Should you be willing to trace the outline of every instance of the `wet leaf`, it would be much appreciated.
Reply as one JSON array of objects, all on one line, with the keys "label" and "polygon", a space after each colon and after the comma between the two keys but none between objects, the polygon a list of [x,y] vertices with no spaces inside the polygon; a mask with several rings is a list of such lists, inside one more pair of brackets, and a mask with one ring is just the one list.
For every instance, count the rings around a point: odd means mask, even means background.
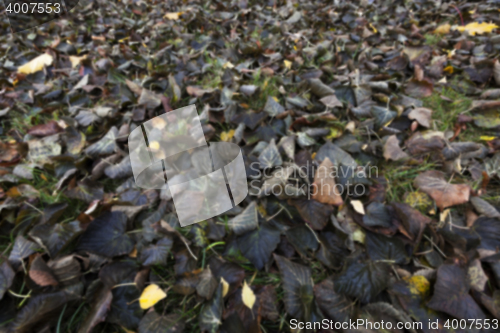
[{"label": "wet leaf", "polygon": [[138,333],[174,333],[183,331],[185,326],[184,321],[181,316],[176,314],[160,315],[154,311],[150,311],[143,317],[139,325]]},{"label": "wet leaf", "polygon": [[258,227],[257,203],[253,201],[238,215],[227,222],[229,226],[235,233],[239,235],[243,234],[248,231],[252,230]]},{"label": "wet leaf", "polygon": [[84,251],[107,257],[112,257],[127,254],[131,252],[133,247],[133,242],[127,234],[125,233],[126,229],[127,218],[125,214],[121,212],[108,212],[99,216],[91,222],[79,240],[77,248],[80,251]]},{"label": "wet leaf", "polygon": [[275,254],[274,257],[278,265],[284,286],[285,296],[284,301],[287,312],[294,318],[302,318],[309,313],[311,308],[313,299],[312,295],[313,291],[313,283],[310,270],[308,267],[294,263],[285,258]]},{"label": "wet leaf", "polygon": [[5,293],[11,286],[15,276],[15,273],[10,265],[7,261],[4,261],[0,266],[0,300],[3,298]]},{"label": "wet leaf", "polygon": [[285,112],[285,108],[276,101],[273,97],[269,96],[267,99],[266,104],[264,107],[264,111],[268,113],[270,117],[274,117]]},{"label": "wet leaf", "polygon": [[281,166],[282,164],[282,159],[280,154],[276,146],[275,141],[276,140],[272,139],[265,149],[262,152],[259,156],[259,160],[260,166],[263,169],[270,168],[274,166]]},{"label": "wet leaf", "polygon": [[212,332],[216,332],[222,322],[221,320],[223,308],[223,303],[222,290],[223,286],[220,282],[214,294],[214,296],[211,300],[204,304],[199,316],[199,324],[202,331]]},{"label": "wet leaf", "polygon": [[318,230],[322,230],[328,222],[330,216],[333,211],[333,207],[329,205],[321,203],[315,200],[297,199],[299,200],[293,200],[292,203],[297,209],[300,215],[306,222],[310,224],[313,229]]},{"label": "wet leaf", "polygon": [[159,265],[166,265],[167,261],[168,255],[173,244],[173,240],[169,237],[166,236],[161,239],[154,245],[150,245],[144,248],[141,252],[140,258],[142,265],[146,266]]},{"label": "wet leaf", "polygon": [[391,217],[389,211],[385,205],[381,203],[377,202],[372,202],[366,207],[366,212],[363,216],[363,223],[368,226],[373,227],[382,227],[387,228],[391,226]]},{"label": "wet leaf", "polygon": [[95,143],[91,145],[85,149],[85,153],[90,156],[95,158],[100,155],[109,155],[116,151],[116,144],[115,140],[118,135],[118,129],[113,126],[104,137]]},{"label": "wet leaf", "polygon": [[375,297],[387,287],[388,283],[388,266],[384,263],[368,261],[364,262],[358,262],[351,260],[346,263],[342,273],[334,278],[334,287],[336,292],[345,295],[359,299],[363,303],[371,302]]},{"label": "wet leaf", "polygon": [[334,285],[332,279],[325,279],[320,283],[314,286],[314,294],[317,302],[319,306],[322,311],[329,319],[334,320],[339,322],[343,322],[348,321],[348,318],[351,318],[352,309],[352,305],[350,301],[345,297],[339,294],[334,291]]},{"label": "wet leaf", "polygon": [[264,223],[256,230],[248,232],[239,237],[237,241],[238,246],[243,256],[249,260],[258,270],[262,269],[269,260],[272,253],[276,248],[280,240],[280,231],[268,223]]},{"label": "wet leaf", "polygon": [[78,333],[89,333],[93,330],[96,325],[105,320],[106,315],[110,308],[112,300],[112,291],[104,287],[100,287],[98,292],[94,295],[91,305],[91,310],[79,328]]},{"label": "wet leaf", "polygon": [[51,257],[53,258],[66,246],[81,232],[80,224],[77,220],[69,223],[51,225],[45,224],[37,225],[30,231],[29,236],[48,252]]},{"label": "wet leaf", "polygon": [[402,240],[396,237],[388,237],[368,231],[366,233],[365,243],[368,254],[373,261],[386,261],[393,262],[397,264],[406,264],[409,262],[410,258],[405,248],[405,245]]},{"label": "wet leaf", "polygon": [[437,280],[434,286],[434,292],[432,297],[428,304],[430,308],[447,313],[459,319],[482,319],[486,318],[485,314],[469,294],[469,287],[465,270],[454,264],[443,264],[438,268],[437,275]]}]

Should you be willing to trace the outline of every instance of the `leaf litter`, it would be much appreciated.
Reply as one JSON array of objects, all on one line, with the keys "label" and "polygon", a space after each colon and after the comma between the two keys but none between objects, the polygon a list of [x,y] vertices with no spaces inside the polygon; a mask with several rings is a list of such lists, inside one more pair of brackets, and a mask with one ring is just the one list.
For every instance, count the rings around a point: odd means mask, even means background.
[{"label": "leaf litter", "polygon": [[[69,20],[56,21],[12,36],[5,21],[3,25],[0,106],[0,332],[58,331],[73,332],[267,332],[290,331],[289,318],[307,321],[360,319],[423,322],[425,332],[447,332],[442,326],[434,331],[424,326],[429,321],[453,319],[500,319],[498,305],[500,266],[500,21],[498,1],[440,3],[377,1],[281,2],[235,1],[211,3],[154,1],[80,2]],[[127,142],[128,134],[148,119],[191,104],[197,105],[206,140],[238,143],[244,156],[250,194],[238,207],[222,215],[181,229],[169,189],[145,190],[134,185]]]}]

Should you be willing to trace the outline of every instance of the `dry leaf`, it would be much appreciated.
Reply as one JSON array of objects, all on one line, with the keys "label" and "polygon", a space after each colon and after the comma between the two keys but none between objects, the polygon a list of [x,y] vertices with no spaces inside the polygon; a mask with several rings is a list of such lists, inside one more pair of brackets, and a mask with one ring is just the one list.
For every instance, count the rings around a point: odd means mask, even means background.
[{"label": "dry leaf", "polygon": [[178,20],[182,14],[184,12],[173,12],[171,13],[167,13],[164,15],[164,19],[165,18],[169,20]]},{"label": "dry leaf", "polygon": [[431,109],[420,107],[414,109],[408,114],[408,118],[412,120],[416,120],[420,125],[428,128],[430,127],[430,123],[432,111]]},{"label": "dry leaf", "polygon": [[166,298],[167,294],[157,285],[156,284],[152,284],[148,286],[147,286],[142,293],[139,299],[140,307],[143,309],[148,309],[153,306],[158,302],[163,299]]},{"label": "dry leaf", "polygon": [[284,65],[286,69],[291,69],[292,63],[291,61],[285,60],[284,61]]},{"label": "dry leaf", "polygon": [[500,62],[497,58],[494,63],[493,74],[495,80],[497,85],[500,86]]},{"label": "dry leaf", "polygon": [[222,297],[225,297],[227,294],[229,290],[229,283],[222,277],[221,276],[222,292]]},{"label": "dry leaf", "polygon": [[81,64],[82,60],[86,59],[87,55],[84,55],[79,57],[77,56],[69,56],[70,62],[71,60],[72,68],[76,68],[77,66]]},{"label": "dry leaf", "polygon": [[18,73],[27,74],[32,74],[37,72],[41,70],[46,66],[50,66],[53,61],[53,57],[49,54],[45,53],[33,59],[27,63],[19,67],[18,68]]},{"label": "dry leaf", "polygon": [[451,25],[447,23],[442,25],[441,25],[437,27],[434,31],[435,34],[446,34],[450,32],[451,26]]},{"label": "dry leaf", "polygon": [[314,190],[312,198],[317,201],[327,204],[338,206],[344,203],[343,202],[340,191],[336,188],[336,184],[334,178],[332,174],[333,168],[333,164],[329,158],[325,158],[318,168],[315,177],[313,185]]},{"label": "dry leaf", "polygon": [[356,212],[362,215],[365,215],[365,212],[364,207],[362,202],[358,200],[354,200],[350,202],[352,206]]},{"label": "dry leaf", "polygon": [[470,191],[471,190],[469,186],[465,184],[449,184],[444,178],[444,173],[437,171],[427,171],[417,176],[414,181],[414,186],[431,196],[435,201],[437,206],[442,210],[447,207],[465,203],[469,201]]},{"label": "dry leaf", "polygon": [[233,137],[235,133],[235,130],[233,129],[226,132],[222,132],[220,136],[221,140],[225,142],[229,142]]},{"label": "dry leaf", "polygon": [[391,135],[387,140],[384,146],[384,151],[383,155],[386,160],[390,160],[397,161],[403,159],[405,159],[409,157],[407,153],[402,150],[399,146],[399,142],[396,136],[397,135]]},{"label": "dry leaf", "polygon": [[483,23],[474,22],[466,25],[467,26],[462,26],[454,27],[454,30],[457,30],[461,32],[467,32],[469,35],[474,36],[477,34],[480,35],[484,33],[489,33],[493,31],[495,29],[500,27],[496,25],[497,24],[482,22]]},{"label": "dry leaf", "polygon": [[245,280],[243,287],[242,288],[242,300],[245,305],[246,306],[251,310],[253,307],[255,303],[256,299],[256,297],[253,291],[248,285]]}]

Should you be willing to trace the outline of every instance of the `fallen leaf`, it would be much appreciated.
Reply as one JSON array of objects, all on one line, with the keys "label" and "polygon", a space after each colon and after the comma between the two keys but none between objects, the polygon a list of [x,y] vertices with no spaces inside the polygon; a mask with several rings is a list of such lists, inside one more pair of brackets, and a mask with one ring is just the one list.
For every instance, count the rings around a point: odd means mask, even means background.
[{"label": "fallen leaf", "polygon": [[313,194],[312,198],[315,200],[325,204],[331,204],[329,205],[339,206],[343,204],[341,193],[336,186],[335,180],[332,174],[333,172],[333,164],[327,156],[317,169],[313,185]]},{"label": "fallen leaf", "polygon": [[416,120],[420,125],[428,128],[430,127],[430,123],[432,112],[433,111],[427,108],[415,108],[408,114],[408,118],[414,120]]},{"label": "fallen leaf", "polygon": [[406,159],[409,157],[407,153],[402,150],[399,146],[399,141],[396,136],[397,135],[391,135],[387,140],[384,146],[384,151],[383,155],[386,160],[391,160],[396,161]]},{"label": "fallen leaf", "polygon": [[38,56],[33,59],[27,63],[19,67],[18,68],[18,73],[25,74],[32,74],[37,72],[41,70],[46,66],[50,66],[53,62],[53,57],[49,54],[45,53],[43,54]]},{"label": "fallen leaf", "polygon": [[352,206],[356,212],[362,215],[365,215],[365,212],[364,207],[362,202],[358,200],[352,200],[351,203]]},{"label": "fallen leaf", "polygon": [[[222,277],[221,276],[222,292],[222,297],[224,298],[227,294],[229,291],[229,283]],[[245,283],[246,285],[246,282]]]},{"label": "fallen leaf", "polygon": [[141,308],[144,309],[148,309],[153,306],[161,300],[167,297],[167,295],[158,285],[154,284],[149,284],[143,291],[139,299],[139,303]]},{"label": "fallen leaf", "polygon": [[500,27],[496,25],[496,24],[483,22],[479,23],[477,22],[473,22],[463,26],[453,27],[452,30],[457,30],[461,32],[467,32],[469,35],[474,36],[477,34],[480,35],[484,33],[490,33],[495,29]]},{"label": "fallen leaf", "polygon": [[183,13],[184,12],[169,12],[171,13],[167,13],[164,15],[164,19],[165,18],[169,20],[178,20]]},{"label": "fallen leaf", "polygon": [[255,303],[256,299],[256,297],[253,291],[248,285],[246,282],[245,280],[242,289],[242,300],[246,307],[247,307],[251,310],[253,307]]},{"label": "fallen leaf", "polygon": [[443,24],[437,27],[434,31],[435,34],[445,34],[449,33],[451,29],[451,25],[448,23],[444,24]]},{"label": "fallen leaf", "polygon": [[451,184],[444,179],[444,172],[430,170],[422,173],[417,176],[414,181],[414,186],[420,190],[426,193],[433,198],[437,206],[442,210],[447,207],[465,203],[469,201],[471,187],[465,184]]}]

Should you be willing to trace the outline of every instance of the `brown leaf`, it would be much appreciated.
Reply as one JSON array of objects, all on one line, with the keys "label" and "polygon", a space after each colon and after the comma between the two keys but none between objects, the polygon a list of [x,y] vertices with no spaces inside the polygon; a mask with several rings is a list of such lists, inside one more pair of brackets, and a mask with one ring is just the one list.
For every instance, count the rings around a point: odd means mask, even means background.
[{"label": "brown leaf", "polygon": [[8,166],[17,163],[21,157],[18,151],[13,146],[3,142],[0,142],[0,166]]},{"label": "brown leaf", "polygon": [[414,186],[431,196],[435,201],[437,206],[442,210],[447,207],[465,203],[469,201],[469,198],[471,189],[469,185],[463,184],[449,184],[444,178],[444,173],[433,170],[431,171],[427,171],[417,176],[414,181]]},{"label": "brown leaf", "polygon": [[422,98],[431,96],[433,92],[433,83],[428,79],[424,79],[420,81],[416,80],[417,79],[412,79],[407,84],[405,92],[409,95],[416,98]]},{"label": "brown leaf", "polygon": [[387,140],[384,146],[384,151],[383,155],[386,160],[390,160],[397,161],[403,159],[405,159],[409,157],[407,153],[402,150],[399,146],[399,142],[396,136],[397,135],[391,135]]},{"label": "brown leaf", "polygon": [[343,202],[340,191],[336,187],[335,180],[332,174],[333,170],[333,164],[327,156],[323,161],[317,169],[313,185],[313,199],[322,203],[338,206],[342,205]]},{"label": "brown leaf", "polygon": [[35,136],[43,137],[55,134],[60,132],[64,130],[58,125],[56,121],[52,120],[47,123],[38,125],[32,127],[28,130],[28,134]]},{"label": "brown leaf", "polygon": [[411,111],[408,115],[408,118],[412,120],[416,120],[420,125],[429,128],[430,126],[430,122],[431,118],[432,110],[431,110],[427,108],[421,108],[416,108]]},{"label": "brown leaf", "polygon": [[332,108],[337,107],[341,107],[343,106],[342,102],[340,102],[336,96],[337,95],[329,95],[320,99],[320,102],[324,104],[327,107]]},{"label": "brown leaf", "polygon": [[497,59],[496,59],[494,64],[493,73],[494,78],[497,85],[500,86],[500,61]]},{"label": "brown leaf", "polygon": [[43,287],[48,286],[57,286],[59,283],[52,272],[52,271],[47,265],[39,254],[33,261],[30,268],[29,273],[30,278],[37,284]]},{"label": "brown leaf", "polygon": [[113,297],[111,290],[102,285],[98,292],[94,295],[93,300],[91,304],[90,311],[87,316],[82,323],[77,333],[90,333],[97,324],[105,320],[107,314],[110,308]]}]

